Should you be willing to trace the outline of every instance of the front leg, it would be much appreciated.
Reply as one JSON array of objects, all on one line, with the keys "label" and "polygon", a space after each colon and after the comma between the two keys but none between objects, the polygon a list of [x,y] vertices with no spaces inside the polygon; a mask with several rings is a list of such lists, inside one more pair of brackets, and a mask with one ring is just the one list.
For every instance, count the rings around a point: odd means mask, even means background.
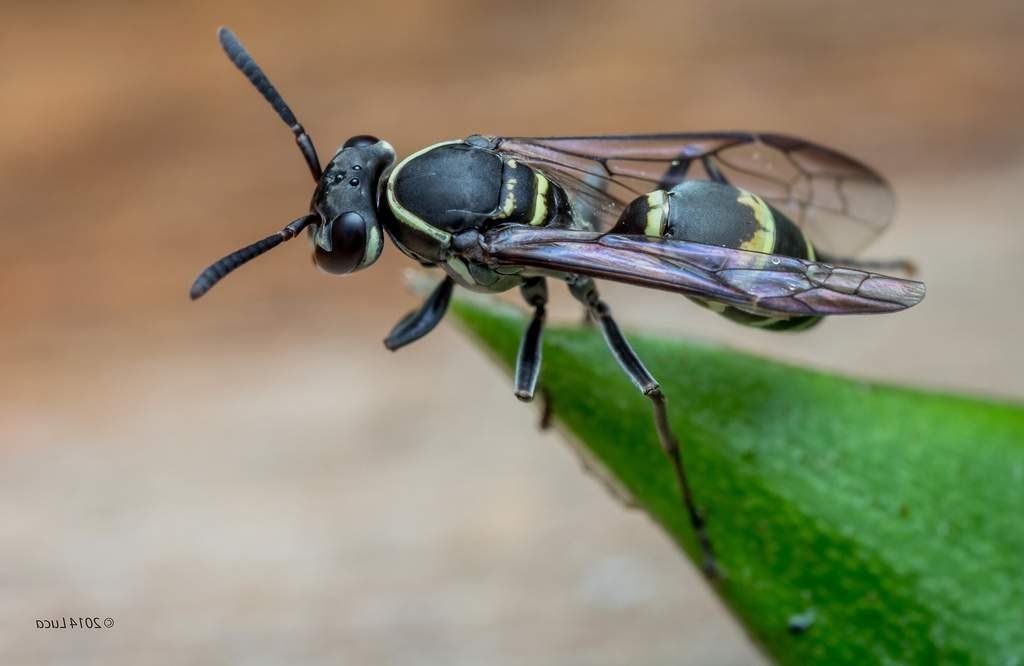
[{"label": "front leg", "polygon": [[[546,315],[547,291],[545,278],[536,277],[528,279],[521,285],[520,290],[526,302],[534,307],[534,315],[522,338],[515,365],[515,396],[522,401],[527,402],[533,401],[542,361],[542,333]],[[549,412],[545,402],[545,413]]]},{"label": "front leg", "polygon": [[453,289],[454,283],[452,277],[445,277],[443,281],[438,285],[420,308],[405,315],[394,327],[385,339],[384,344],[386,348],[392,351],[396,350],[419,339],[432,331],[443,318],[447,310]]},{"label": "front leg", "polygon": [[573,296],[583,303],[600,326],[610,349],[620,366],[652,404],[656,429],[662,447],[671,460],[680,488],[684,505],[702,550],[704,572],[711,578],[716,578],[718,574],[711,542],[705,530],[704,520],[696,507],[683,463],[679,444],[669,424],[665,397],[658,383],[645,367],[621,332],[608,307],[600,298],[591,278],[579,278],[568,285]]}]

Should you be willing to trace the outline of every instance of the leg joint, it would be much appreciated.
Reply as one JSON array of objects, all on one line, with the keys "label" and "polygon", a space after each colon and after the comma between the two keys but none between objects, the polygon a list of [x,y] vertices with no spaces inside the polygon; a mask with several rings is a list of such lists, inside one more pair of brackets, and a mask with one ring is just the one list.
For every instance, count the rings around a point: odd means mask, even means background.
[{"label": "leg joint", "polygon": [[532,278],[523,282],[520,287],[521,295],[528,304],[541,310],[548,300],[548,294],[546,282],[545,278]]}]

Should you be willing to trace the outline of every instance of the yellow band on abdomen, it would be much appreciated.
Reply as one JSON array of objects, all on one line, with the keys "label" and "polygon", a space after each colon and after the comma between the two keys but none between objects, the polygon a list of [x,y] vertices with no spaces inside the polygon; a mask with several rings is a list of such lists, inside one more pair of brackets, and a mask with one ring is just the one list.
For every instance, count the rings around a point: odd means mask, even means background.
[{"label": "yellow band on abdomen", "polygon": [[541,225],[546,219],[548,214],[547,197],[549,186],[548,180],[536,170],[534,169],[535,183],[534,212],[528,224],[535,226]]},{"label": "yellow band on abdomen", "polygon": [[770,253],[774,251],[776,240],[776,224],[771,209],[761,198],[754,194],[740,189],[741,194],[736,201],[751,208],[758,226],[757,230],[750,239],[743,242],[739,249],[764,253]]},{"label": "yellow band on abdomen", "polygon": [[648,208],[646,216],[646,222],[644,232],[646,236],[661,238],[664,233],[668,210],[666,194],[664,190],[656,190],[646,195]]}]

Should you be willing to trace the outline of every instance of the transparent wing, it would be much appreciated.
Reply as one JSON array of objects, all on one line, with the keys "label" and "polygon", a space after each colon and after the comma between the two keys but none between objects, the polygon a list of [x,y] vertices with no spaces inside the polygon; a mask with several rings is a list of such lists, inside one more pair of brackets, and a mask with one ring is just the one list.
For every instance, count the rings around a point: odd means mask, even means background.
[{"label": "transparent wing", "polygon": [[849,256],[864,248],[888,226],[895,210],[895,199],[885,179],[864,164],[831,149],[785,135],[732,132],[591,137],[495,138],[495,149],[543,170],[567,191],[576,213],[597,230],[606,230],[615,224],[624,207],[634,198],[655,189],[667,189],[688,178],[726,182],[758,194],[797,223],[818,249],[827,254]]},{"label": "transparent wing", "polygon": [[663,290],[738,307],[748,312],[773,316],[860,314],[894,312],[913,306],[923,299],[925,292],[923,283],[788,257],[674,240],[520,225],[503,225],[483,234],[475,259],[494,265],[523,266],[559,273],[578,274]]}]

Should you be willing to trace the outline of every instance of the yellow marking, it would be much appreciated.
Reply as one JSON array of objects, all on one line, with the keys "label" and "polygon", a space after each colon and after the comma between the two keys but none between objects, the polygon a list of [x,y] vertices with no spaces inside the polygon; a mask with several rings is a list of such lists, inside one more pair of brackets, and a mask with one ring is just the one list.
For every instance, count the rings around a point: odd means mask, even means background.
[{"label": "yellow marking", "polygon": [[763,328],[767,327],[784,320],[787,318],[766,317],[760,320],[753,320],[745,323],[752,327]]},{"label": "yellow marking", "polygon": [[727,305],[714,301],[704,301],[707,308],[713,312],[720,314],[722,314],[726,311]]},{"label": "yellow marking", "polygon": [[462,279],[464,286],[476,286],[477,284],[469,272],[468,268],[463,260],[457,257],[449,257],[445,263],[446,267],[450,269],[456,279]]},{"label": "yellow marking", "polygon": [[359,265],[360,267],[364,267],[374,263],[381,253],[382,247],[382,240],[379,229],[377,224],[372,224],[369,229],[368,239],[364,255]]},{"label": "yellow marking", "polygon": [[497,216],[497,219],[503,219],[509,217],[515,209],[515,201],[514,188],[518,180],[512,177],[506,185],[507,193],[506,198]]},{"label": "yellow marking", "polygon": [[776,227],[774,217],[769,206],[757,195],[740,189],[741,194],[736,201],[751,208],[753,212],[758,225],[758,229],[752,238],[741,244],[739,249],[765,253],[770,253],[774,250],[776,239]]},{"label": "yellow marking", "polygon": [[816,261],[816,254],[813,246],[809,239],[804,234],[804,238],[807,250],[808,259],[811,261]]},{"label": "yellow marking", "polygon": [[723,314],[728,306],[719,302],[693,297],[689,297],[691,301],[698,305],[718,314]]},{"label": "yellow marking", "polygon": [[511,168],[515,169],[518,165],[515,159],[508,159],[507,161],[507,165]]},{"label": "yellow marking", "polygon": [[803,322],[788,329],[790,331],[796,332],[805,330],[810,328],[819,321],[821,317],[810,316]]},{"label": "yellow marking", "polygon": [[548,209],[546,200],[549,184],[548,180],[537,171],[534,171],[535,181],[535,190],[534,211],[529,223],[530,225],[537,226],[543,223],[547,216]]},{"label": "yellow marking", "polygon": [[665,230],[665,221],[667,217],[668,209],[668,205],[665,191],[661,190],[656,190],[646,195],[648,207],[648,211],[646,216],[645,235],[653,237],[661,237]]},{"label": "yellow marking", "polygon": [[386,193],[388,205],[399,221],[436,240],[442,244],[445,249],[449,246],[451,237],[449,233],[431,226],[400,204],[395,195],[394,190],[398,175],[405,164],[427,152],[439,146],[464,143],[461,139],[436,143],[410,155],[403,160],[394,168],[388,181]]}]

